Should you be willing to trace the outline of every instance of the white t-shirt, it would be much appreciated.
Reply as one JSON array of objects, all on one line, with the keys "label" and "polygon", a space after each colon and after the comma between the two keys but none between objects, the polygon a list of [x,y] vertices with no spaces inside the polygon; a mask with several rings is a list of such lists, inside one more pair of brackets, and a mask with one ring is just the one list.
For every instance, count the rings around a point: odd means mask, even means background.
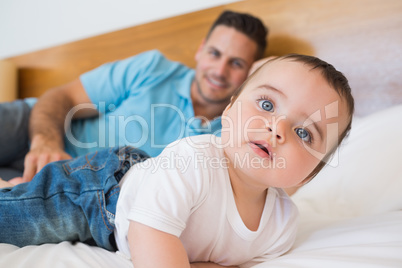
[{"label": "white t-shirt", "polygon": [[134,166],[126,173],[121,182],[121,191],[117,205],[115,237],[119,251],[130,257],[127,235],[130,221],[135,221],[179,237],[183,244],[188,255],[190,262],[205,261],[211,261],[225,266],[236,265],[243,267],[249,267],[280,255],[289,250],[293,243],[296,235],[298,212],[296,207],[285,192],[281,189],[269,188],[262,217],[257,231],[251,231],[246,227],[237,211],[223,150],[218,145],[221,139],[212,135],[200,135],[182,139],[168,146],[158,157],[150,159]]}]

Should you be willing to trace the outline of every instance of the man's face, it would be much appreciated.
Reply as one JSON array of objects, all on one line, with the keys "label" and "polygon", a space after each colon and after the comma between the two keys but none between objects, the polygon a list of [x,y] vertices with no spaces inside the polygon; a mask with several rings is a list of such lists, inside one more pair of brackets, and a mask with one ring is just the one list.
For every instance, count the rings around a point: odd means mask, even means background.
[{"label": "man's face", "polygon": [[195,58],[197,62],[195,79],[192,90],[192,95],[195,101],[204,104],[220,104],[229,103],[230,98],[235,90],[244,82],[247,77],[250,68],[255,59],[257,51],[257,44],[244,34],[231,27],[220,25],[215,28],[211,33],[208,39],[203,41],[196,54]]}]

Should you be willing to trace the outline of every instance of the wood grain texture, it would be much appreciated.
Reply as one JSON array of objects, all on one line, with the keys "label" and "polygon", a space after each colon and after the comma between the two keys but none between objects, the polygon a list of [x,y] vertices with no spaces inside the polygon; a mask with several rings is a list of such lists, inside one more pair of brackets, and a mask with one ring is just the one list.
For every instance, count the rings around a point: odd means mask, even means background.
[{"label": "wood grain texture", "polygon": [[349,78],[356,100],[356,115],[365,115],[395,104],[402,103],[402,0],[305,0],[301,1],[287,0],[246,0],[145,24],[43,50],[15,57],[9,59],[19,66],[19,97],[39,96],[47,89],[71,81],[82,73],[107,62],[125,58],[150,49],[158,49],[170,59],[180,61],[191,67],[195,67],[194,54],[214,19],[225,9],[247,12],[260,17],[270,29],[269,46],[266,55],[281,55],[293,52],[317,56],[331,63]]}]

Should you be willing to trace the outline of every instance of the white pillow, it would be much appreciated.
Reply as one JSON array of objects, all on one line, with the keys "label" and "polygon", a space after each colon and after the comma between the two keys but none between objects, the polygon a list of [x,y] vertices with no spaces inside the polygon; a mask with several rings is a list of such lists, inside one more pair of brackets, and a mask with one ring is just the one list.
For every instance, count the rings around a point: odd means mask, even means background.
[{"label": "white pillow", "polygon": [[299,208],[316,211],[334,217],[352,217],[373,214],[395,210],[402,210],[402,105],[398,105],[357,120],[353,124],[350,135],[335,155],[329,166],[325,167],[311,182],[301,188],[293,197]]}]

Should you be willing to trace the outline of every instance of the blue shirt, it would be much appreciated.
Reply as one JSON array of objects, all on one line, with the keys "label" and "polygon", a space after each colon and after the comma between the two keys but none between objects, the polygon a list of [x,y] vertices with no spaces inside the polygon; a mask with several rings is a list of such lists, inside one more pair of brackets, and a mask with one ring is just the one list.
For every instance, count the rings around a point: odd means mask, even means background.
[{"label": "blue shirt", "polygon": [[70,130],[66,133],[65,146],[66,152],[74,157],[103,148],[119,145],[132,145],[145,151],[152,156],[157,156],[169,143],[187,136],[219,132],[221,126],[220,117],[203,125],[199,118],[195,118],[190,93],[191,85],[195,74],[193,70],[179,63],[168,60],[158,51],[150,51],[119,61],[105,64],[91,71],[81,75],[80,79],[89,97],[100,113],[99,117],[89,118],[73,121]]}]

